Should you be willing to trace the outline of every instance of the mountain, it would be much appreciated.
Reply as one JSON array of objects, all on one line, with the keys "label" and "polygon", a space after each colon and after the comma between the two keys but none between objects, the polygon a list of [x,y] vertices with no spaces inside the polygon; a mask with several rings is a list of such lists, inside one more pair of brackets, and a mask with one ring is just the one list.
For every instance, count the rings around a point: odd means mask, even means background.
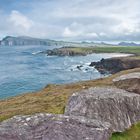
[{"label": "mountain", "polygon": [[1,40],[0,43],[1,46],[17,46],[32,45],[43,45],[52,46],[63,45],[67,45],[71,43],[71,42],[56,41],[54,40],[44,39],[34,38],[26,36],[12,37],[14,36],[7,36]]},{"label": "mountain", "polygon": [[140,44],[137,44],[133,42],[121,42],[117,45],[122,46],[140,46]]}]

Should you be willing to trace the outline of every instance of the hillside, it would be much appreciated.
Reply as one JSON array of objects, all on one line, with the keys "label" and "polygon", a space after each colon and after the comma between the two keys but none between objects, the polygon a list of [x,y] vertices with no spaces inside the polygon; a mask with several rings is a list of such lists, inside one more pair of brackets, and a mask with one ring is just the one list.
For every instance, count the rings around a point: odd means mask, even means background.
[{"label": "hillside", "polygon": [[70,42],[58,41],[47,39],[31,38],[33,37],[23,36],[16,37],[10,36],[8,36],[4,38],[0,41],[0,45],[3,46],[17,46],[32,45],[40,45],[53,46],[70,45],[75,43]]}]

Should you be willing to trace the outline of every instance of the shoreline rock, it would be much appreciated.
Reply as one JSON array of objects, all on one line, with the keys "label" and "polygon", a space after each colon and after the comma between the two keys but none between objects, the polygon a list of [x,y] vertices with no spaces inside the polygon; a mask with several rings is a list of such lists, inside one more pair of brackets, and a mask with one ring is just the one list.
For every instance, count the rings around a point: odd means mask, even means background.
[{"label": "shoreline rock", "polygon": [[94,52],[91,48],[87,48],[85,51],[85,48],[80,48],[76,47],[66,46],[67,47],[55,48],[52,50],[48,50],[41,52],[47,54],[49,56],[54,56],[52,55],[61,56],[85,56],[89,54],[92,54]]},{"label": "shoreline rock", "polygon": [[97,62],[91,62],[90,66],[94,66],[99,72],[103,74],[108,73],[109,73],[113,74],[123,70],[126,70],[140,67],[140,59],[136,59],[135,57],[119,57],[115,58],[103,59],[101,61]]}]

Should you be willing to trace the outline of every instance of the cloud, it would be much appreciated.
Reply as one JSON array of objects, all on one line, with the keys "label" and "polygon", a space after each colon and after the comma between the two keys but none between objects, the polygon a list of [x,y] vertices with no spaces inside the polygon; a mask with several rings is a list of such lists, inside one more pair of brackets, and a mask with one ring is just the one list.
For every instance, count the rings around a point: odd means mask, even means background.
[{"label": "cloud", "polygon": [[140,11],[139,13],[140,1],[138,0],[124,0],[126,1],[118,0],[113,1],[111,0],[73,0],[69,1],[65,0],[40,0],[42,1],[34,0],[24,0],[19,4],[19,0],[14,0],[14,4],[7,5],[6,1],[10,0],[5,0],[5,6],[2,7],[3,12],[0,12],[1,21],[0,22],[0,27],[1,31],[0,36],[4,36],[9,34],[12,35],[29,35],[34,37],[49,38],[53,39],[70,40],[77,40],[77,41],[81,40],[102,41],[106,41],[131,40],[138,41],[140,37]]},{"label": "cloud", "polygon": [[88,40],[86,39],[92,39],[90,38],[94,39],[98,37],[97,33],[91,31],[93,30],[90,29],[90,25],[85,26],[84,24],[76,23],[78,22],[73,22],[72,24],[64,29],[63,36],[65,38],[72,38],[74,41],[74,38],[77,38],[81,40],[86,40],[84,39]]},{"label": "cloud", "polygon": [[19,12],[20,11],[13,10],[10,15],[9,18],[9,20],[15,27],[25,29],[27,31],[32,27],[33,23],[34,22],[29,19],[24,15]]},{"label": "cloud", "polygon": [[134,33],[140,32],[139,23],[137,23],[134,21],[128,20],[124,20],[126,21],[123,21],[119,24],[113,27],[112,26],[112,31],[114,31],[114,33],[115,33],[125,34],[123,35],[127,34],[126,35]]}]

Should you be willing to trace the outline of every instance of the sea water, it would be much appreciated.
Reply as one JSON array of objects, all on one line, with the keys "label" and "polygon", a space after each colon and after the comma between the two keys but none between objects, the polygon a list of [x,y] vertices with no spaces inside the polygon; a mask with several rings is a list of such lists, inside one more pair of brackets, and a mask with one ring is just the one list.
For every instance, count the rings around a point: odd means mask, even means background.
[{"label": "sea water", "polygon": [[[40,51],[56,48],[53,46],[4,46],[0,47],[0,99],[1,99],[17,95],[28,92],[31,92],[39,90],[48,84],[58,84],[69,83],[100,78],[105,76],[101,74],[93,67],[89,67],[90,62],[94,61],[98,61],[102,59],[103,58],[108,58],[118,56],[120,56],[120,54],[104,54],[106,53],[98,54],[93,54],[85,56],[64,57],[54,56],[48,56],[45,54],[39,54]],[[76,66],[82,66],[79,70]]]}]

